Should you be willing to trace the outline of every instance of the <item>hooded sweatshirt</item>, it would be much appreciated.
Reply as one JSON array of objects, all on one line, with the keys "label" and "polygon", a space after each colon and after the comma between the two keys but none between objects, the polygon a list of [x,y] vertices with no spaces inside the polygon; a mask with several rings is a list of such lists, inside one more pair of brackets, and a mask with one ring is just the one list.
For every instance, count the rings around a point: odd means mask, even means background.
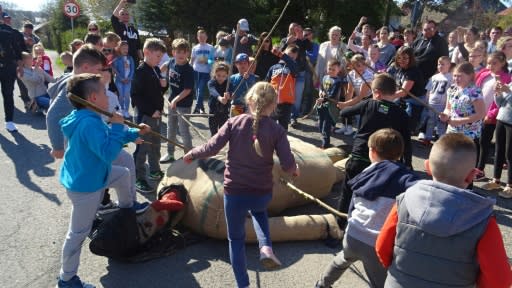
[{"label": "hooded sweatshirt", "polygon": [[60,182],[67,189],[74,192],[95,192],[105,187],[111,170],[113,160],[116,159],[124,144],[135,140],[138,136],[138,129],[130,128],[125,130],[123,124],[112,123],[111,128],[104,123],[99,114],[87,109],[72,110],[73,111],[59,122],[62,128],[62,132],[68,140],[68,144],[66,148],[62,165],[60,171]]},{"label": "hooded sweatshirt", "polygon": [[350,180],[347,184],[353,189],[353,195],[347,229],[347,234],[356,239],[373,247],[381,228],[395,201],[396,196],[404,192],[419,179],[417,175],[400,163],[393,161],[385,160],[380,162],[372,164],[355,177]]},{"label": "hooded sweatshirt", "polygon": [[[483,197],[469,190],[462,189],[442,183],[429,180],[422,180],[410,188],[403,194],[397,197],[397,209],[391,211],[397,213],[398,217],[394,240],[393,259],[388,271],[385,287],[427,287],[431,288],[444,287],[474,287],[480,272],[479,261],[477,257],[477,246],[487,227],[493,211],[494,199]],[[386,222],[377,242],[377,252],[382,262],[385,258],[380,247],[383,242],[381,238],[385,238],[388,222]]]}]

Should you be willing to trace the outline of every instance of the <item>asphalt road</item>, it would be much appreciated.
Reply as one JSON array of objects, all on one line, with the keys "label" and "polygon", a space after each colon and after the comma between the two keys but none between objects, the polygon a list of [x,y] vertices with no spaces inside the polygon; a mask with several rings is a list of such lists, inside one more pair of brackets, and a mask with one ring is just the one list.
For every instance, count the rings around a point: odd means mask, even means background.
[{"label": "asphalt road", "polygon": [[[26,113],[16,91],[16,101],[15,122],[19,129],[19,133],[9,133],[2,127],[0,131],[0,163],[2,163],[0,191],[4,205],[0,212],[0,286],[5,288],[16,287],[54,287],[60,266],[60,252],[67,228],[71,205],[57,177],[60,163],[51,157],[44,116],[40,114]],[[84,246],[79,273],[80,277],[100,287],[116,288],[149,287],[234,287],[234,278],[230,268],[227,242],[208,239],[181,250],[170,256],[138,264],[127,264],[94,255]],[[265,272],[259,264],[257,246],[251,244],[247,246],[248,265],[251,287],[313,287],[319,275],[340,248],[329,248],[321,241],[296,241],[298,242],[276,243],[274,249],[285,266],[277,271]],[[499,198],[496,207],[496,215],[502,231],[508,255],[512,255],[511,218],[512,201]],[[356,264],[347,271],[334,287],[368,287],[361,264]],[[317,145],[321,143],[313,120],[306,120],[296,129],[290,129],[290,134]],[[428,153],[428,149],[415,142],[414,147],[414,168],[423,172],[422,160]],[[351,138],[347,136],[334,136],[333,145],[350,144]],[[194,118],[193,122],[208,136],[206,120]],[[318,207],[311,205],[287,212],[315,211],[322,212]],[[203,143],[194,131],[194,146]],[[491,175],[491,165],[487,165],[486,174]],[[138,194],[138,200],[144,200],[144,196]],[[133,150],[133,144],[128,149]]]}]

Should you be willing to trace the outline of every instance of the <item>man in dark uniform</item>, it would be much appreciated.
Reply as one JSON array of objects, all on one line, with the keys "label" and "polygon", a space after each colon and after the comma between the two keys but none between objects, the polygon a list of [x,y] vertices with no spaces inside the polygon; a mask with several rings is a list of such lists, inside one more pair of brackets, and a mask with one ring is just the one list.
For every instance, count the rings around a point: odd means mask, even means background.
[{"label": "man in dark uniform", "polygon": [[17,68],[21,68],[21,53],[26,50],[25,44],[23,39],[23,35],[18,31],[12,28],[8,25],[4,24],[3,17],[0,20],[0,82],[5,115],[5,127],[10,132],[16,132],[17,128],[13,122],[14,104],[13,94],[14,90],[14,86],[17,76]]},{"label": "man in dark uniform", "polygon": [[413,46],[416,63],[419,68],[423,73],[423,78],[426,80],[430,79],[437,71],[437,62],[440,56],[448,56],[448,43],[438,34],[436,21],[428,20],[423,25],[422,36],[414,41]]}]

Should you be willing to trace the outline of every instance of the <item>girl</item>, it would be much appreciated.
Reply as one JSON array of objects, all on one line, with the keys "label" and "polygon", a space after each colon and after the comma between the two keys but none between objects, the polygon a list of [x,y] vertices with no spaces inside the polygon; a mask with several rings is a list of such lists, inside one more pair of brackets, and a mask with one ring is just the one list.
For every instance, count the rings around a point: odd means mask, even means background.
[{"label": "girl", "polygon": [[468,50],[469,54],[468,59],[469,59],[469,63],[474,67],[475,73],[475,74],[481,71],[485,67],[483,63],[484,63],[486,57],[485,52],[485,50],[475,47],[476,48],[471,48]]},{"label": "girl", "polygon": [[257,55],[256,62],[256,67],[255,74],[261,79],[265,79],[270,68],[272,66],[278,63],[280,59],[272,53],[272,40],[270,37],[266,39],[268,32],[264,32],[260,35],[256,51],[262,46],[260,54]]},{"label": "girl", "polygon": [[42,69],[51,76],[53,77],[53,73],[52,64],[50,57],[45,54],[44,46],[40,43],[38,43],[33,46],[33,55],[34,61],[33,65],[35,65],[36,60],[37,61]]},{"label": "girl", "polygon": [[496,153],[494,163],[494,178],[488,183],[481,188],[488,190],[500,189],[500,180],[505,158],[509,168],[507,171],[507,184],[503,191],[498,192],[500,197],[507,198],[512,198],[512,149],[511,145],[512,133],[512,93],[510,87],[498,81],[496,84],[496,89],[495,102],[500,107],[497,118],[495,139],[496,137]]},{"label": "girl", "polygon": [[510,75],[508,74],[506,57],[503,52],[494,52],[487,58],[487,67],[479,72],[476,77],[476,84],[482,91],[486,114],[484,120],[480,142],[481,149],[477,166],[480,171],[475,177],[475,180],[480,180],[485,178],[484,170],[489,150],[496,126],[496,118],[499,109],[494,100],[496,84],[498,80],[504,84],[510,83],[511,79]]},{"label": "girl", "polygon": [[481,90],[474,85],[474,69],[472,65],[466,62],[458,65],[454,70],[453,75],[454,84],[448,90],[448,97],[445,109],[439,116],[442,121],[448,124],[447,133],[461,133],[473,139],[477,145],[477,151],[479,150],[478,143],[481,134],[482,120],[485,115],[485,106],[482,95]]},{"label": "girl", "polygon": [[208,103],[209,109],[209,113],[214,115],[208,118],[208,120],[211,136],[215,135],[220,127],[223,126],[229,117],[230,104],[229,97],[229,93],[226,93],[227,78],[229,71],[229,65],[225,62],[216,62],[212,70],[212,79],[208,83],[208,87],[210,95]]},{"label": "girl", "polygon": [[395,46],[390,43],[388,38],[389,32],[388,28],[386,26],[379,28],[379,41],[377,44],[379,48],[380,52],[380,59],[379,57],[380,62],[386,64],[386,66],[391,59],[392,59],[394,54],[395,54],[396,50]]},{"label": "girl", "polygon": [[268,204],[272,198],[272,178],[273,154],[276,150],[282,170],[297,176],[299,171],[286,136],[286,131],[270,117],[276,106],[277,95],[271,84],[264,82],[258,82],[249,91],[246,96],[246,101],[250,109],[250,113],[231,118],[223,125],[215,136],[207,143],[188,152],[184,157],[184,161],[188,163],[198,158],[203,158],[215,155],[229,142],[229,147],[224,175],[224,198],[225,218],[227,223],[230,259],[238,287],[249,287],[249,279],[246,266],[245,245],[245,222],[250,211],[260,250],[260,260],[263,266],[268,269],[278,268],[281,264],[274,254],[269,233],[268,219],[266,210]]},{"label": "girl", "polygon": [[120,55],[114,59],[112,66],[113,66],[115,74],[115,84],[117,88],[119,95],[119,100],[121,108],[120,114],[121,112],[125,118],[131,118],[131,115],[129,114],[130,102],[131,86],[131,82],[133,78],[134,72],[136,67],[133,59],[128,53],[129,49],[127,41],[121,41],[119,48]]},{"label": "girl", "polygon": [[408,47],[402,47],[396,52],[395,63],[398,70],[395,72],[395,79],[399,88],[395,94],[396,98],[401,97],[405,103],[406,109],[406,113],[410,116],[409,128],[411,132],[411,135],[417,135],[421,116],[423,108],[423,106],[407,94],[410,93],[421,99],[424,98],[425,89],[425,82],[421,72],[416,65],[413,48]]},{"label": "girl", "polygon": [[215,62],[224,62],[230,65],[232,60],[233,54],[233,49],[230,45],[228,40],[227,40],[223,38],[229,34],[223,31],[219,31],[216,35],[217,43],[216,41],[217,45],[213,48],[215,48],[214,57]]},{"label": "girl", "polygon": [[[373,79],[373,73],[367,67],[364,57],[360,54],[355,54],[350,61],[353,69],[347,74],[348,84],[347,91],[344,102],[339,102],[336,106],[340,109],[344,109],[345,107],[352,106],[358,103],[363,99],[371,95],[372,91],[370,85]],[[344,135],[352,135],[353,131],[351,119],[345,118],[346,125],[344,125],[335,131],[337,133],[344,133]]]},{"label": "girl", "polygon": [[459,26],[457,29],[457,39],[458,43],[456,48],[454,50],[452,55],[451,62],[457,64],[467,61],[469,61],[468,57],[469,53],[468,54],[469,49],[474,48],[476,40],[478,40],[478,30],[474,27],[467,29]]},{"label": "girl", "polygon": [[41,69],[40,65],[41,63],[39,62],[41,58],[36,58],[36,63],[32,67],[33,60],[31,55],[26,52],[22,52],[23,70],[23,76],[20,78],[23,82],[27,88],[29,96],[31,100],[30,106],[29,106],[32,111],[36,111],[39,107],[44,114],[48,110],[50,103],[50,97],[46,91],[47,89],[45,83],[50,82],[55,82],[54,78]]}]

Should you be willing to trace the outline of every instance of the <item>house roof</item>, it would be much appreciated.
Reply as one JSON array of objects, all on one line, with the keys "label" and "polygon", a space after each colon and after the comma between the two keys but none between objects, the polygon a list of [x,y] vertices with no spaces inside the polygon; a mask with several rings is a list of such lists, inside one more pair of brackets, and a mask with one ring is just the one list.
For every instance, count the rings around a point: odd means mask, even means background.
[{"label": "house roof", "polygon": [[502,16],[506,16],[512,14],[512,7],[505,9],[497,13],[497,15]]}]

